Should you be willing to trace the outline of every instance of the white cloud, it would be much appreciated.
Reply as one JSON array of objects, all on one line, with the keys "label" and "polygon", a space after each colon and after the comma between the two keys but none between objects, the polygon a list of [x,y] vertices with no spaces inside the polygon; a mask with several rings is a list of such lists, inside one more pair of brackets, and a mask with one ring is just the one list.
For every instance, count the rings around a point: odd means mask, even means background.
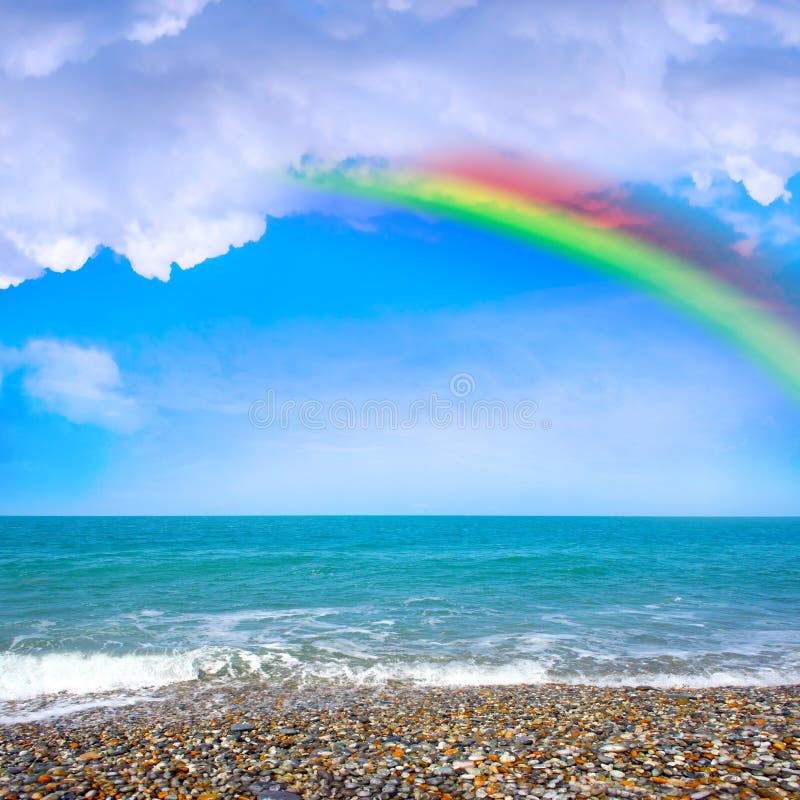
[{"label": "white cloud", "polygon": [[749,193],[755,200],[763,205],[768,205],[780,198],[786,201],[791,200],[791,193],[785,189],[785,182],[781,177],[757,165],[749,155],[726,156],[725,165],[731,178],[735,181],[742,182]]},{"label": "white cloud", "polygon": [[78,268],[100,243],[127,255],[140,274],[167,278],[173,261],[185,269],[263,234],[265,217],[307,208],[280,176],[307,153],[329,160],[361,155],[399,157],[457,145],[493,145],[590,169],[622,181],[652,181],[665,186],[694,175],[699,192],[724,178],[741,181],[754,200],[766,204],[786,195],[786,180],[800,169],[800,154],[792,137],[800,114],[800,56],[790,44],[800,8],[787,3],[710,0],[656,4],[625,0],[612,4],[575,0],[533,6],[508,0],[308,1],[255,4],[240,0],[128,0],[111,4],[92,3],[0,5],[0,171],[0,286],[9,286],[50,269]]},{"label": "white cloud", "polygon": [[0,69],[17,78],[41,78],[49,75],[68,63],[88,60],[103,47],[125,40],[149,44],[163,37],[176,35],[185,29],[191,18],[202,12],[209,3],[218,0],[117,0],[113,3],[80,2],[60,5],[33,0],[24,4],[0,3]]},{"label": "white cloud", "polygon": [[12,240],[0,235],[0,289],[5,289],[11,286],[16,285],[29,278],[38,276],[42,270],[37,262],[24,254]]},{"label": "white cloud", "polygon": [[403,13],[408,12],[416,15],[424,19],[432,20],[444,17],[460,9],[476,5],[480,0],[374,0],[373,7],[377,9],[386,9],[390,11]]},{"label": "white cloud", "polygon": [[165,36],[175,36],[185,29],[190,19],[202,11],[211,0],[145,0],[138,4],[141,18],[137,20],[127,34],[128,39],[145,44],[149,44]]},{"label": "white cloud", "polygon": [[709,21],[709,6],[704,3],[699,3],[694,0],[667,0],[664,4],[665,16],[669,25],[692,44],[697,45],[704,45],[716,40],[724,40],[726,36],[724,27],[720,24]]},{"label": "white cloud", "polygon": [[27,237],[23,234],[17,234],[11,230],[8,237],[16,247],[18,253],[35,263],[56,272],[63,272],[80,268],[89,258],[95,250],[95,244],[88,240],[82,240],[75,236],[70,235],[52,238],[48,238],[46,234],[38,238],[34,236]]},{"label": "white cloud", "polygon": [[691,176],[695,187],[702,192],[708,191],[712,184],[712,176],[708,171],[700,170],[693,170]]},{"label": "white cloud", "polygon": [[723,213],[723,219],[730,227],[744,238],[740,240],[733,246],[737,251],[746,256],[751,255],[759,243],[768,242],[780,247],[800,240],[800,222],[787,213],[776,212],[764,219],[759,219],[741,212],[730,211]]},{"label": "white cloud", "polygon": [[20,365],[20,352],[14,348],[6,347],[0,344],[0,391],[2,387],[4,376],[17,369]]},{"label": "white cloud", "polygon": [[793,47],[800,45],[800,13],[795,0],[778,0],[778,2],[760,4],[757,11],[759,17],[768,23],[776,32],[780,36],[781,42],[784,46]]},{"label": "white cloud", "polygon": [[22,349],[0,348],[0,367],[5,366],[5,372],[23,369],[22,387],[28,396],[41,404],[44,409],[58,414],[75,423],[86,423],[121,431],[130,431],[140,426],[144,419],[142,409],[136,401],[124,393],[118,366],[110,353],[95,347],[85,347],[66,341],[51,339],[30,340]]},{"label": "white cloud", "polygon": [[132,223],[126,233],[121,249],[136,266],[137,271],[145,277],[156,277],[166,281],[170,274],[170,266],[173,262],[190,267],[208,258],[224,254],[232,246],[237,247],[260,238],[264,234],[266,227],[264,218],[258,214],[232,213],[222,217],[203,218],[187,216],[182,220],[173,217],[167,225],[151,226],[150,230],[143,229],[138,221]]},{"label": "white cloud", "polygon": [[795,157],[800,158],[800,134],[793,131],[783,130],[774,138],[773,145],[778,152],[783,152]]},{"label": "white cloud", "polygon": [[22,77],[41,77],[50,74],[67,61],[79,53],[84,40],[80,27],[73,24],[54,25],[43,30],[33,31],[29,36],[8,43],[4,51],[2,66],[11,75]]}]

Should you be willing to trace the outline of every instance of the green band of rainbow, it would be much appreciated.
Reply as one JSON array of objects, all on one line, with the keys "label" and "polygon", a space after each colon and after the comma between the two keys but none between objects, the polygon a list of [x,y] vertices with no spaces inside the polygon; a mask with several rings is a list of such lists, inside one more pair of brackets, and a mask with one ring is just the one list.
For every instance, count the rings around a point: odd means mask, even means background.
[{"label": "green band of rainbow", "polygon": [[592,225],[591,221],[557,208],[534,202],[493,186],[449,176],[352,170],[348,172],[339,171],[303,176],[304,180],[324,190],[365,198],[486,229],[539,247],[615,279],[640,288],[677,308],[717,331],[761,365],[800,401],[800,335],[787,323],[743,292],[684,260],[622,232]]}]

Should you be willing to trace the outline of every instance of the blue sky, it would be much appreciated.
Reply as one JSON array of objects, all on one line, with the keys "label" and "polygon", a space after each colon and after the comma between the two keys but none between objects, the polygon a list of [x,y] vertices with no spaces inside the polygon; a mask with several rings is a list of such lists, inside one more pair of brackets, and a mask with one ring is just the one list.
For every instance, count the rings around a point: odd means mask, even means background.
[{"label": "blue sky", "polygon": [[[162,282],[143,279],[107,249],[79,272],[49,275],[0,294],[6,347],[22,354],[2,387],[3,511],[130,513],[384,513],[790,513],[796,503],[798,410],[758,369],[709,335],[651,300],[522,247],[450,225],[388,214],[376,217],[367,233],[336,217],[300,216],[271,222],[263,240]],[[316,400],[328,407],[343,399],[358,409],[369,400],[392,401],[403,415],[413,400],[434,394],[457,401],[449,382],[460,372],[473,376],[475,390],[466,400],[536,401],[536,429],[436,428],[423,417],[409,430],[306,428],[296,419],[264,430],[250,424],[249,407],[272,390],[278,402]],[[49,343],[53,352],[30,352],[32,343]],[[119,372],[107,380],[108,360]]]},{"label": "blue sky", "polygon": [[[353,513],[800,514],[800,409],[761,370],[703,328],[641,294],[536,251],[452,224],[300,192],[284,176],[304,159],[401,158],[463,145],[491,148],[572,165],[714,231],[721,257],[764,271],[796,313],[800,218],[800,13],[781,2],[561,3],[526,11],[520,3],[455,0],[249,4],[235,0],[133,0],[116,4],[0,4],[0,513]],[[361,411],[366,403],[390,404],[401,414],[434,396],[456,406],[490,401],[507,411],[535,401],[534,428],[433,424],[425,415],[404,428],[308,426],[297,417],[300,404]],[[294,404],[287,425],[254,426],[252,410],[269,396]],[[453,390],[460,374],[472,391],[463,398]]]}]

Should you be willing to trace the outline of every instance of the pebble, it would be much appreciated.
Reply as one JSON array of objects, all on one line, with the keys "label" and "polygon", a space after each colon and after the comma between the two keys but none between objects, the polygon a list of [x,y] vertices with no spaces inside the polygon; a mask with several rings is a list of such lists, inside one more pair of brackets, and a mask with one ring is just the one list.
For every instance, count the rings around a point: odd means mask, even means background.
[{"label": "pebble", "polygon": [[662,797],[719,800],[800,797],[800,687],[669,690],[556,685],[496,687],[347,687],[328,685],[305,688],[243,681],[233,684],[190,682],[153,692],[161,701],[155,725],[151,704],[88,709],[64,718],[0,727],[0,800],[103,800],[126,797],[156,800],[445,800],[559,800],[600,797],[639,799]]}]

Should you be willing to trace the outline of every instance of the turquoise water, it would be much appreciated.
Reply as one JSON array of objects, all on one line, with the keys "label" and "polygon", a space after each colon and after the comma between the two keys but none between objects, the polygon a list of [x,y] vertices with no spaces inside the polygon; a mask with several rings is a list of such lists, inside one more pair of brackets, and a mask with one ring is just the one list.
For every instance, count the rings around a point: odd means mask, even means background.
[{"label": "turquoise water", "polygon": [[276,681],[475,683],[566,681],[668,685],[698,685],[796,682],[800,673],[800,519],[287,517],[281,518],[0,518],[0,700],[24,699],[62,691],[70,697],[101,691],[132,692],[185,679],[226,680],[254,673]]}]

